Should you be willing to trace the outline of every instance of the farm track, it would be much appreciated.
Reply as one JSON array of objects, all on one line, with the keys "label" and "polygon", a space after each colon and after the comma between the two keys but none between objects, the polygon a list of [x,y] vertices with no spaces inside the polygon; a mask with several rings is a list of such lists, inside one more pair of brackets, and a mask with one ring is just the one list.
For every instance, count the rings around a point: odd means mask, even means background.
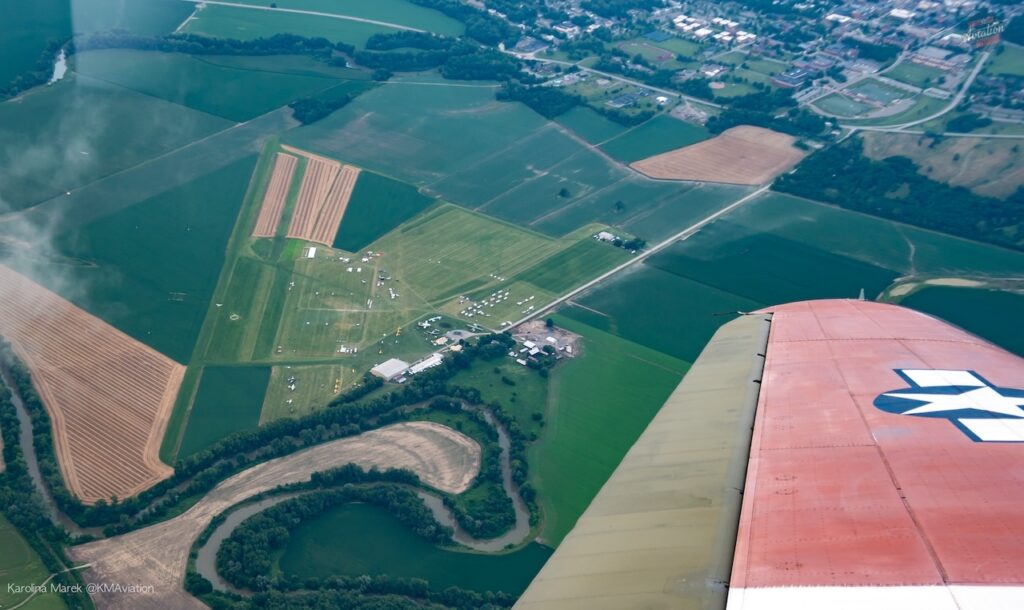
[{"label": "farm track", "polygon": [[282,153],[277,153],[271,178],[264,196],[252,235],[256,237],[272,237],[276,234],[284,208],[297,163],[296,157]]},{"label": "farm track", "polygon": [[183,376],[185,368],[5,266],[0,267],[0,332],[32,372],[35,386],[52,420],[57,456],[66,485],[72,493],[87,504],[115,496],[122,498],[132,496],[171,474],[173,470],[159,460],[158,451],[168,417]]},{"label": "farm track", "polygon": [[364,468],[407,468],[416,473],[425,484],[447,493],[460,493],[466,490],[480,470],[481,450],[475,441],[448,427],[430,422],[410,422],[392,425],[355,436],[335,440],[259,464],[224,480],[187,511],[172,519],[119,536],[72,547],[68,553],[75,562],[90,564],[82,577],[89,583],[136,583],[154,588],[151,593],[129,594],[99,591],[93,593],[93,600],[99,608],[141,610],[201,608],[207,607],[183,590],[183,582],[190,548],[197,537],[217,515],[255,495],[282,485],[309,480],[311,474],[352,463]]}]

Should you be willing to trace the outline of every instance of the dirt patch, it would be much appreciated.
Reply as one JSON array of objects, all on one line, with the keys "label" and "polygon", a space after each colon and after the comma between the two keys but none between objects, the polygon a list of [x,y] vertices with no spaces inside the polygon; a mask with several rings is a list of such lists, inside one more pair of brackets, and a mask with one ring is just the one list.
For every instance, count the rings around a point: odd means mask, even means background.
[{"label": "dirt patch", "polygon": [[633,168],[653,178],[715,182],[748,185],[764,184],[796,165],[803,157],[805,153],[794,146],[795,138],[791,136],[763,128],[748,126],[740,126],[729,129],[712,139],[644,159],[632,164]]},{"label": "dirt patch", "polygon": [[981,287],[985,285],[985,282],[962,278],[937,278],[928,280],[924,283],[931,285],[957,287]]},{"label": "dirt patch", "polygon": [[134,532],[68,549],[73,561],[92,564],[82,575],[89,584],[136,583],[154,589],[145,593],[93,592],[92,597],[98,608],[142,610],[173,609],[199,609],[207,607],[183,590],[183,583],[189,550],[198,536],[215,516],[245,499],[283,484],[309,480],[311,473],[353,463],[365,468],[407,468],[415,472],[425,484],[449,493],[461,493],[467,489],[479,471],[482,450],[475,441],[450,428],[432,422],[411,422],[397,424],[351,437],[336,440],[254,466],[221,482],[193,507],[178,517]]},{"label": "dirt patch", "polygon": [[273,237],[276,233],[283,211],[298,159],[294,156],[281,153],[277,153],[270,181],[266,190],[252,235],[258,237]]},{"label": "dirt patch", "polygon": [[308,162],[287,235],[291,237],[318,243],[328,246],[332,245],[360,171],[359,168],[342,164],[337,161],[291,147],[285,146],[286,150],[307,158]]},{"label": "dirt patch", "polygon": [[0,331],[32,372],[35,386],[52,420],[57,456],[68,489],[86,504],[113,497],[130,497],[172,474],[172,469],[160,461],[158,453],[168,419],[186,368],[8,268],[0,264]]}]

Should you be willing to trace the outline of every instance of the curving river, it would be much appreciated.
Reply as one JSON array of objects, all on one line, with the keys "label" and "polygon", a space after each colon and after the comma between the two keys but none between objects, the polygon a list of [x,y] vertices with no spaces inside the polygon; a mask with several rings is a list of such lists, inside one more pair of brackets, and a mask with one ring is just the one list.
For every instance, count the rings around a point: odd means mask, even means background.
[{"label": "curving river", "polygon": [[[511,476],[510,440],[504,426],[494,418],[488,409],[480,409],[487,423],[496,429],[501,454],[500,458],[503,488],[512,501],[515,514],[515,525],[503,535],[490,539],[478,539],[471,536],[459,525],[450,509],[444,505],[442,497],[435,493],[418,488],[414,491],[424,502],[439,523],[453,529],[453,541],[472,550],[483,552],[495,552],[524,543],[530,534],[529,512]],[[244,520],[275,505],[308,492],[300,492],[266,498],[256,502],[238,507],[227,515],[226,519],[215,529],[207,540],[198,550],[195,566],[197,572],[211,583],[215,590],[248,596],[251,592],[237,589],[222,579],[216,572],[216,555],[220,546]]]}]

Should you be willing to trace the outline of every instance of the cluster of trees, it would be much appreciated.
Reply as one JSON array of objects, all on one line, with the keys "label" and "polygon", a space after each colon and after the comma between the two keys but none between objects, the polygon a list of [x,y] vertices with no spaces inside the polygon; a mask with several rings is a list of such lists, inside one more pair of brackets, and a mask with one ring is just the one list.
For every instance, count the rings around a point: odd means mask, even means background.
[{"label": "cluster of trees", "polygon": [[859,57],[885,64],[897,58],[900,52],[900,48],[892,45],[877,44],[853,38],[847,38],[843,40],[858,50]]},{"label": "cluster of trees", "polygon": [[636,10],[647,11],[664,6],[664,0],[585,0],[581,5],[581,7],[594,13],[607,18],[623,18],[628,17],[629,11]]},{"label": "cluster of trees", "polygon": [[559,88],[538,86],[531,87],[509,82],[504,85],[502,89],[497,92],[496,96],[499,101],[517,101],[523,103],[546,118],[552,119],[568,111],[577,106],[585,104],[585,99],[579,95],[567,93]]},{"label": "cluster of trees", "polygon": [[294,118],[305,125],[318,121],[328,116],[335,111],[345,106],[355,98],[347,93],[339,96],[327,98],[319,97],[305,98],[297,100],[288,105],[292,109]]},{"label": "cluster of trees", "polygon": [[414,48],[424,50],[446,50],[451,48],[455,41],[451,38],[427,32],[403,30],[395,33],[377,33],[369,37],[365,45],[366,50],[385,51],[403,48]]},{"label": "cluster of trees", "polygon": [[33,66],[31,70],[17,76],[9,83],[0,86],[0,100],[11,98],[33,87],[45,84],[49,81],[53,74],[55,58],[67,41],[51,40],[46,43],[45,49]]},{"label": "cluster of trees", "polygon": [[1006,41],[1019,45],[1024,45],[1024,16],[1018,16],[1010,20],[1001,36]]},{"label": "cluster of trees", "polygon": [[956,117],[948,122],[945,130],[956,133],[965,133],[988,126],[992,124],[992,120],[977,113],[967,113]]},{"label": "cluster of trees", "polygon": [[901,156],[874,161],[862,155],[862,142],[851,138],[841,145],[827,148],[813,154],[800,165],[797,172],[780,177],[773,188],[780,191],[835,204],[842,207],[947,233],[1024,251],[1020,230],[1024,225],[1024,187],[1005,200],[980,196],[962,187],[953,187],[921,175],[912,160]]},{"label": "cluster of trees", "polygon": [[508,23],[500,18],[475,8],[470,5],[459,0],[409,0],[414,4],[437,10],[442,13],[465,24],[466,28],[465,33],[468,37],[472,38],[484,44],[496,45],[500,42],[513,43],[519,35],[518,31]]},{"label": "cluster of trees", "polygon": [[821,135],[827,127],[825,120],[821,117],[798,107],[789,90],[776,90],[759,92],[735,98],[723,112],[708,119],[706,126],[711,132],[716,134],[738,125],[752,125],[767,128],[801,137],[816,137]]},{"label": "cluster of trees", "polygon": [[413,491],[393,485],[377,485],[367,486],[348,484],[338,489],[305,494],[278,504],[245,520],[221,545],[217,552],[216,566],[218,574],[236,587],[265,592],[272,584],[267,575],[271,570],[273,552],[287,545],[291,531],[303,523],[341,505],[356,502],[374,505],[385,509],[418,535],[435,544],[444,544],[450,541],[452,531],[436,522],[431,512]]},{"label": "cluster of trees", "polygon": [[[3,442],[3,461],[6,469],[0,474],[0,511],[22,536],[38,555],[49,573],[58,573],[52,583],[69,587],[82,583],[77,572],[63,572],[71,564],[64,555],[61,547],[69,541],[66,532],[52,523],[31,479],[19,441],[19,422],[10,391],[0,381],[0,432]],[[62,593],[63,602],[72,610],[93,607],[85,594]],[[10,347],[0,339],[0,349],[5,354],[10,353]]]}]

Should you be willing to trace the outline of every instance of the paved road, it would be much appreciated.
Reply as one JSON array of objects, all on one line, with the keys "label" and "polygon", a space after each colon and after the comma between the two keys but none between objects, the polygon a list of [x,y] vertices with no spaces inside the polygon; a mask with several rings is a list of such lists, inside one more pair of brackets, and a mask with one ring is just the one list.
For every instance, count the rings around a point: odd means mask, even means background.
[{"label": "paved road", "polygon": [[191,2],[195,4],[217,5],[256,10],[260,10],[309,15],[332,18],[365,23],[384,26],[397,29],[419,32],[425,32],[425,30],[418,29],[403,25],[388,22],[369,19],[333,13],[284,8],[257,5],[216,0],[184,0],[187,2]]},{"label": "paved road", "polygon": [[743,205],[770,189],[770,184],[764,186],[718,211],[710,215],[645,251],[639,254],[622,264],[558,298],[530,314],[516,321],[511,325],[501,330],[508,330],[516,327],[534,318],[598,284],[612,276],[642,261],[669,246],[675,242],[689,237],[714,220]]}]

